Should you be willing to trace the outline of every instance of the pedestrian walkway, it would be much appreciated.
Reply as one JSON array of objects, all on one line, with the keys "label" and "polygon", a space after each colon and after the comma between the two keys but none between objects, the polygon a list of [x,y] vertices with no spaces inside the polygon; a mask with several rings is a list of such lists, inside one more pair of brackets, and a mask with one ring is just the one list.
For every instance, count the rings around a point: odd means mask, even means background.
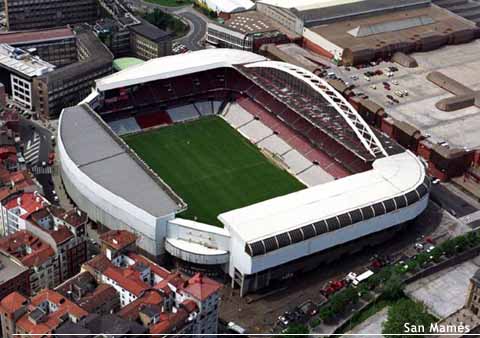
[{"label": "pedestrian walkway", "polygon": [[33,165],[37,164],[39,159],[40,146],[41,142],[39,133],[34,133],[34,137],[33,140],[28,141],[24,151],[24,156],[25,160],[28,165]]}]

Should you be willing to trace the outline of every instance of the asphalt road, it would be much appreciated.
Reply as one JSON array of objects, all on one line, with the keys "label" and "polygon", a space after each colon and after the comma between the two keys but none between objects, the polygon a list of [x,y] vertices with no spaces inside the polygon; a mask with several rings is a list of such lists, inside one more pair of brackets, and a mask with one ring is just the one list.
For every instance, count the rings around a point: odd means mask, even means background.
[{"label": "asphalt road", "polygon": [[50,173],[42,168],[41,163],[44,162],[48,162],[48,156],[52,149],[51,139],[52,133],[48,130],[31,121],[21,118],[19,125],[19,132],[22,143],[27,144],[29,140],[33,140],[36,132],[40,137],[40,144],[38,160],[30,166],[30,169],[43,189],[43,194],[50,202],[54,203],[53,187]]},{"label": "asphalt road", "polygon": [[441,184],[437,184],[432,186],[431,193],[431,199],[451,214],[457,218],[465,216],[479,210],[470,203],[448,189]]},{"label": "asphalt road", "polygon": [[178,13],[177,15],[185,19],[189,23],[190,27],[190,32],[184,37],[176,41],[184,45],[190,50],[196,51],[194,50],[204,49],[200,42],[204,39],[206,32],[206,28],[207,24],[202,17],[195,13],[193,11],[186,11]]},{"label": "asphalt road", "polygon": [[201,42],[205,36],[207,23],[206,19],[201,14],[196,12],[190,5],[182,7],[167,7],[141,0],[128,0],[133,8],[155,9],[159,9],[165,12],[179,16],[189,23],[190,27],[189,33],[185,36],[175,41],[179,43],[183,44],[190,50],[196,50],[203,49]]}]

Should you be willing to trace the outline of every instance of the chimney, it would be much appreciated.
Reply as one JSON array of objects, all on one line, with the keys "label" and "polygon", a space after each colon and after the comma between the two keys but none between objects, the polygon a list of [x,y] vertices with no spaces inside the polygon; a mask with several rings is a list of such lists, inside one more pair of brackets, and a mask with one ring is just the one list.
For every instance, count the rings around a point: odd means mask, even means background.
[{"label": "chimney", "polygon": [[40,201],[40,197],[37,196],[35,199],[36,203],[39,203]]},{"label": "chimney", "polygon": [[20,206],[22,201],[21,197],[18,197],[17,200],[17,205],[19,205]]}]

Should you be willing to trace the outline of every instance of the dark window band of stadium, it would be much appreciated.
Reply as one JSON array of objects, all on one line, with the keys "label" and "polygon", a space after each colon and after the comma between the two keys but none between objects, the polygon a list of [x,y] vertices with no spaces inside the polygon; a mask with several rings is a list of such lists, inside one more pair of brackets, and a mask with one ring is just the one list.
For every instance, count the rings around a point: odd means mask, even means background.
[{"label": "dark window band of stadium", "polygon": [[257,241],[250,244],[246,244],[245,251],[250,256],[257,256],[268,252],[273,251],[285,246],[300,242],[320,235],[332,231],[382,215],[410,205],[418,201],[427,194],[430,187],[430,181],[427,177],[416,189],[411,191],[406,194],[366,207],[348,212],[328,219],[319,221],[288,232],[276,235],[263,240]]}]

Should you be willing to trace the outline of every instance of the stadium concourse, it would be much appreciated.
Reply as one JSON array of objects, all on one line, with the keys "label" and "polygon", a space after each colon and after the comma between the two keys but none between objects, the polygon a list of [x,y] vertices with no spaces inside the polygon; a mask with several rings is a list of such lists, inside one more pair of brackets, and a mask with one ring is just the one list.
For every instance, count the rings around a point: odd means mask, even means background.
[{"label": "stadium concourse", "polygon": [[[92,94],[77,106],[64,109],[60,119],[58,144],[63,182],[71,199],[95,221],[113,229],[128,229],[140,235],[139,247],[152,256],[160,259],[167,255],[173,256],[180,267],[187,271],[201,270],[213,273],[223,272],[231,277],[232,285],[239,285],[242,294],[268,286],[272,281],[315,268],[320,262],[331,261],[342,254],[356,251],[390,237],[407,222],[418,216],[427,207],[430,185],[423,163],[412,153],[403,149],[380,132],[371,129],[348,102],[326,82],[312,73],[290,64],[271,61],[250,52],[228,49],[210,49],[201,51],[155,59],[98,80]],[[184,124],[185,131],[205,116],[226,121],[233,129],[230,133],[232,145],[249,142],[257,148],[270,163],[296,177],[306,188],[265,200],[252,195],[270,188],[261,175],[244,186],[223,188],[216,182],[214,191],[203,191],[211,206],[220,202],[227,190],[230,197],[250,195],[256,202],[251,205],[239,204],[231,210],[220,210],[217,218],[222,227],[200,222],[201,216],[188,219],[179,217],[198,203],[189,193],[176,191],[173,182],[156,164],[160,161],[165,170],[176,171],[176,181],[188,180],[181,175],[188,169],[191,177],[211,174],[208,179],[214,178],[221,165],[202,166],[202,159],[191,158],[188,168],[179,168],[181,153],[160,159],[147,152],[141,158],[124,142],[133,136],[141,144],[152,132],[164,134],[173,125]],[[202,146],[214,152],[225,151],[222,138]],[[238,164],[237,170],[241,170],[243,158],[234,151],[230,160]],[[182,147],[194,158],[192,148]]]}]

